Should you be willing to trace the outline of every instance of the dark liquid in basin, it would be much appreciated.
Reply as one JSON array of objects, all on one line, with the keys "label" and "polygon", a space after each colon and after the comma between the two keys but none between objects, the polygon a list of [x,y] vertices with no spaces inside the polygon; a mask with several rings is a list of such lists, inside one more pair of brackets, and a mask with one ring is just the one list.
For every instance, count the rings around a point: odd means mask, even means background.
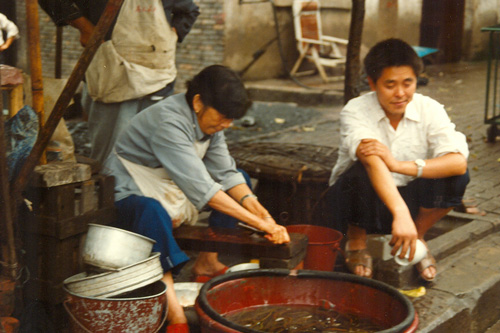
[{"label": "dark liquid in basin", "polygon": [[225,315],[226,319],[237,324],[254,330],[273,333],[292,332],[299,332],[303,333],[312,332],[376,332],[389,328],[378,325],[369,319],[356,315],[347,314],[338,312],[329,307],[322,307],[306,305],[265,305],[261,306],[251,307],[229,313]]}]

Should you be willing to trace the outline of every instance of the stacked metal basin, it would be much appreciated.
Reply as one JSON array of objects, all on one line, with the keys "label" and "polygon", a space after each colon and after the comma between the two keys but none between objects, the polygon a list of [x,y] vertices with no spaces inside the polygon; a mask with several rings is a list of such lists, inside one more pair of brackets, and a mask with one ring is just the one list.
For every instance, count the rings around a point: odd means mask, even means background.
[{"label": "stacked metal basin", "polygon": [[[73,330],[94,332],[115,330],[137,332],[138,327],[142,327],[141,332],[156,331],[162,324],[166,316],[167,309],[166,286],[161,280],[163,276],[163,271],[160,260],[160,253],[151,251],[155,241],[146,237],[118,228],[94,224],[89,224],[89,228],[81,256],[86,267],[85,271],[70,277],[64,280],[64,287],[67,297],[64,305],[72,321]],[[109,309],[111,315],[104,321],[101,317],[101,308]],[[127,306],[140,310],[128,311],[123,311]]]}]

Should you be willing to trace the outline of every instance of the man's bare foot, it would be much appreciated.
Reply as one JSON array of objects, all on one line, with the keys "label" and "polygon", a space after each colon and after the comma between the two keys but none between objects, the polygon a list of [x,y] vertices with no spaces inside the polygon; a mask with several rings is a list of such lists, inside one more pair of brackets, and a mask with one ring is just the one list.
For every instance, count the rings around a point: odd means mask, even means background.
[{"label": "man's bare foot", "polygon": [[364,277],[371,278],[373,274],[373,269],[372,258],[366,247],[366,242],[358,240],[349,240],[346,244],[346,264],[349,270],[356,275]]},{"label": "man's bare foot", "polygon": [[423,239],[420,239],[425,245],[427,248],[427,253],[425,257],[418,263],[415,266],[421,277],[426,281],[433,281],[435,278],[437,274],[436,263],[435,259],[430,252],[428,247],[426,243]]},{"label": "man's bare foot", "polygon": [[200,252],[196,260],[192,269],[193,275],[203,275],[212,276],[216,275],[223,270],[228,268],[224,264],[219,261],[217,253],[207,252]]}]

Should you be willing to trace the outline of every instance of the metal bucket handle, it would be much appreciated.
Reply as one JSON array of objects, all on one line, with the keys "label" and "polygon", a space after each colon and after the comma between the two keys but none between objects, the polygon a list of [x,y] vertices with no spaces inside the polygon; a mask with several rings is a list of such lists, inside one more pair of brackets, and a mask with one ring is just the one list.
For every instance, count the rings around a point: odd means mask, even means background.
[{"label": "metal bucket handle", "polygon": [[[63,303],[63,305],[66,311],[74,322],[76,322],[80,328],[84,331],[88,333],[92,333],[92,331],[88,330],[73,314],[69,308],[67,304],[69,301],[69,299],[65,299]],[[168,301],[166,297],[166,304],[165,313],[162,320],[161,324],[158,327],[153,333],[157,333],[163,326],[165,324],[168,312]]]}]

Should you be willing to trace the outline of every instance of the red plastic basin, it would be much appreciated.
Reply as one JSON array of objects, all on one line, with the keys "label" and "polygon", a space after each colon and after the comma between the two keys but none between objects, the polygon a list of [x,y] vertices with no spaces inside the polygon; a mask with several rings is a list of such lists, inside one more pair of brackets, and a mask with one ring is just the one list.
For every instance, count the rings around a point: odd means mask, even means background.
[{"label": "red plastic basin", "polygon": [[259,269],[230,273],[215,278],[206,283],[202,288],[195,304],[195,309],[198,315],[202,333],[239,332],[254,333],[258,331],[237,324],[226,319],[223,315],[250,307],[266,305],[299,305],[322,306],[325,300],[335,305],[335,310],[341,313],[360,315],[389,328],[381,331],[385,333],[402,332],[415,332],[418,325],[418,317],[412,304],[407,298],[394,288],[381,282],[344,273],[303,270],[294,272],[286,269]]}]

